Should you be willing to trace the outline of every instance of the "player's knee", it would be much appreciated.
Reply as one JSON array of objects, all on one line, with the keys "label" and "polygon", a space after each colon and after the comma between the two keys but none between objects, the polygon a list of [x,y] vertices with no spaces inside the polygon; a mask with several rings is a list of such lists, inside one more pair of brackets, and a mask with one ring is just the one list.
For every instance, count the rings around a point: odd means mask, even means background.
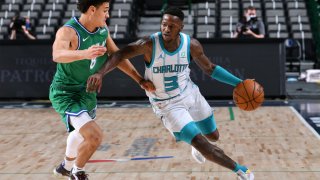
[{"label": "player's knee", "polygon": [[83,136],[84,136],[85,142],[86,140],[88,144],[89,143],[92,148],[96,148],[101,144],[103,135],[102,131],[99,126],[95,123],[94,122],[90,122],[84,126],[83,129],[79,130],[81,131]]},{"label": "player's knee", "polygon": [[212,142],[215,142],[219,140],[219,135],[220,137],[219,132],[217,128],[215,131],[209,134],[205,135],[208,140]]},{"label": "player's knee", "polygon": [[96,148],[101,144],[103,135],[102,131],[100,129],[97,129],[93,130],[93,131],[90,136],[90,141],[92,146]]},{"label": "player's knee", "polygon": [[88,142],[91,149],[97,149],[101,143],[102,141],[102,136],[101,136],[97,134],[92,134],[88,137],[88,141],[86,142]]},{"label": "player's knee", "polygon": [[192,141],[191,144],[194,147],[203,155],[205,156],[205,154],[209,153],[209,149],[208,148],[210,144],[205,137],[200,134],[196,136],[195,136]]}]

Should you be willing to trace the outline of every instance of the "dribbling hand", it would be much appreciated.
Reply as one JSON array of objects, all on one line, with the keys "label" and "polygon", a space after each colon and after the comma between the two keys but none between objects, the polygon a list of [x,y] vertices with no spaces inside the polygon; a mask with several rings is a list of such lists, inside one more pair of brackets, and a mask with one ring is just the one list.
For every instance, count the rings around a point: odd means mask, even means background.
[{"label": "dribbling hand", "polygon": [[143,79],[143,80],[140,81],[139,84],[141,88],[149,92],[154,92],[156,89],[154,85],[151,81]]}]

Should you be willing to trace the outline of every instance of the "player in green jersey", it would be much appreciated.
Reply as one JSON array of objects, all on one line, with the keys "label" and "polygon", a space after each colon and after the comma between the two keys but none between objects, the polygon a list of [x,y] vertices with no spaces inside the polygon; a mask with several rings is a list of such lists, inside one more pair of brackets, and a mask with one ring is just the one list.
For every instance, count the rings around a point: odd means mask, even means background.
[{"label": "player in green jersey", "polygon": [[[66,157],[62,163],[53,170],[55,174],[61,176],[68,176],[72,179],[88,179],[84,169],[85,165],[102,141],[102,129],[93,121],[97,104],[96,96],[96,92],[92,93],[86,92],[86,85],[88,77],[98,71],[107,59],[109,55],[117,51],[118,48],[111,38],[105,22],[109,15],[109,0],[78,0],[78,10],[82,13],[80,18],[73,17],[62,27],[57,31],[55,41],[53,45],[53,59],[57,64],[56,73],[50,87],[50,99],[54,108],[60,115],[67,128],[70,133],[67,140]],[[149,81],[144,80],[129,61],[126,60],[117,67],[127,74],[137,82],[144,89],[148,91],[154,91],[154,85]]]}]

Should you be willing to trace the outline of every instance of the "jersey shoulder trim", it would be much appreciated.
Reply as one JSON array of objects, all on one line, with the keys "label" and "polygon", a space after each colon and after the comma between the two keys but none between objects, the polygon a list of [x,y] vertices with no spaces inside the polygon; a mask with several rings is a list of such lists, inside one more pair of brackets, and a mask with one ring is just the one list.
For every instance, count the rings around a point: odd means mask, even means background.
[{"label": "jersey shoulder trim", "polygon": [[157,33],[150,35],[150,37],[152,41],[152,56],[150,62],[150,63],[145,62],[146,67],[148,68],[152,67],[152,66],[154,62],[156,50],[156,46],[155,35],[157,35]]},{"label": "jersey shoulder trim", "polygon": [[63,26],[68,27],[74,29],[78,37],[78,46],[76,50],[79,50],[81,41],[79,40],[81,39],[80,34],[75,27],[69,24],[66,24]]},{"label": "jersey shoulder trim", "polygon": [[179,33],[180,37],[180,44],[178,48],[173,52],[170,52],[165,49],[163,41],[162,35],[160,32],[158,35],[159,41],[161,48],[164,52],[165,53],[168,55],[172,56],[179,52],[183,46],[184,42],[184,38],[182,34],[183,33]]}]

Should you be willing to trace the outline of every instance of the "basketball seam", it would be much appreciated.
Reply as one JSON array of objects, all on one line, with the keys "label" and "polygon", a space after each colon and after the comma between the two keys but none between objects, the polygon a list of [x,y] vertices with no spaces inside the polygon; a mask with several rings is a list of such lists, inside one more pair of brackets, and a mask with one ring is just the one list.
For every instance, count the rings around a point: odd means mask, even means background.
[{"label": "basketball seam", "polygon": [[[247,99],[245,98],[239,94],[235,91],[235,94],[245,100]],[[247,102],[247,101],[246,100],[246,102]]]},{"label": "basketball seam", "polygon": [[[259,95],[253,98],[253,101],[257,103],[262,103],[258,101],[255,101],[258,97],[262,95],[264,93],[260,93]],[[245,101],[241,103],[234,103],[237,104],[243,104],[251,102],[249,101]],[[239,95],[239,94],[235,92],[237,95],[244,99],[244,98]],[[263,102],[263,101],[262,100],[262,102]]]},{"label": "basketball seam", "polygon": [[[255,100],[255,98],[259,97],[262,94],[264,93],[264,90],[261,91],[261,93],[256,96],[256,97],[253,96],[254,99],[253,100]],[[262,86],[258,83],[255,80],[254,86],[256,83],[259,84],[260,87]],[[263,89],[263,88],[262,88]],[[256,102],[256,101],[255,102]]]},{"label": "basketball seam", "polygon": [[262,92],[255,97],[259,97],[260,95],[264,93],[263,89]]},{"label": "basketball seam", "polygon": [[262,91],[259,95],[253,98],[253,101],[257,103],[262,103],[264,101],[260,102],[255,100],[263,94],[263,93]]},{"label": "basketball seam", "polygon": [[254,109],[254,107],[252,103],[251,100],[252,101],[250,98],[249,93],[248,93],[246,88],[244,84],[244,82],[242,82],[243,84],[244,89],[248,97],[248,98],[250,101],[249,101],[253,109]]}]

